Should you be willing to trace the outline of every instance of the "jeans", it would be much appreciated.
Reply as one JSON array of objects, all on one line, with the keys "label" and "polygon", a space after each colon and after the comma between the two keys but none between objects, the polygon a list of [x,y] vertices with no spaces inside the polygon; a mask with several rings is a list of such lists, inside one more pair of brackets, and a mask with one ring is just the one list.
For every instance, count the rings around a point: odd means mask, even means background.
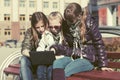
[{"label": "jeans", "polygon": [[32,65],[30,59],[28,57],[24,56],[22,56],[21,59],[20,64],[21,62],[20,73],[20,77],[21,79],[19,80],[34,80],[33,73],[36,72],[38,80],[51,80],[52,70],[53,69],[51,64],[50,66],[44,65],[40,65],[36,66]]},{"label": "jeans", "polygon": [[65,57],[55,60],[53,64],[53,69],[58,68],[60,68],[64,69],[65,73],[66,78],[67,77],[71,76],[71,75],[79,72],[88,71],[92,70],[94,67],[87,59],[83,59],[77,58],[79,59],[72,60],[71,57],[69,57],[65,56]]}]

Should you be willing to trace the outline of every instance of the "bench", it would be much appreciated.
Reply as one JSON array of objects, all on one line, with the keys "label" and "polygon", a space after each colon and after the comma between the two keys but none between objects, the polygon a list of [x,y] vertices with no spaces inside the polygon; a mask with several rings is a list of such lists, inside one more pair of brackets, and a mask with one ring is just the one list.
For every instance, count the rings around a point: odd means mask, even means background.
[{"label": "bench", "polygon": [[[120,59],[120,53],[116,52],[107,52],[108,57],[109,61],[108,67],[116,69],[114,70],[116,71],[109,72],[105,71],[95,70],[84,72],[78,73],[73,75],[66,79],[69,80],[120,80],[120,72],[119,72],[115,70],[120,69],[120,62],[118,61],[117,63],[115,59]],[[8,76],[10,74],[14,75],[18,75],[19,77],[19,73],[20,69],[19,71],[20,67],[20,64],[10,64],[9,66],[4,69],[4,73]]]},{"label": "bench", "polygon": [[[111,72],[97,70],[93,70],[91,71],[83,72],[75,74],[68,78],[68,80],[120,80],[120,72],[115,71]],[[120,69],[120,62],[114,62],[113,58],[114,59],[120,59],[120,53],[114,52],[107,52],[108,58],[108,59],[112,59],[113,60],[109,60],[108,68],[109,67],[110,68],[114,68],[116,71],[116,69]],[[70,79],[73,77],[74,77],[74,79]],[[78,79],[79,78],[81,79]]]}]

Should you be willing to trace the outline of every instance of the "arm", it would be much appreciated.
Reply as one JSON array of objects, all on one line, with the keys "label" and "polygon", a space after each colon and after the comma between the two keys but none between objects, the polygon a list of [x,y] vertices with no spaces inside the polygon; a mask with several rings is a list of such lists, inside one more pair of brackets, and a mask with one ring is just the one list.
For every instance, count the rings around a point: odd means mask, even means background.
[{"label": "arm", "polygon": [[72,52],[72,48],[69,47],[61,44],[57,44],[59,45],[53,45],[50,47],[50,51],[52,49],[55,53],[57,55],[62,55],[71,56]]},{"label": "arm", "polygon": [[105,52],[105,48],[102,38],[101,33],[100,33],[98,28],[98,24],[94,21],[92,26],[91,29],[91,33],[92,41],[97,51],[97,56],[98,54],[97,58],[98,56],[98,66],[101,67],[106,67],[108,64],[107,58],[107,54]]},{"label": "arm", "polygon": [[45,41],[45,34],[43,34],[41,39],[38,44],[38,46],[36,50],[37,51],[44,51],[45,49],[46,44]]},{"label": "arm", "polygon": [[49,50],[50,46],[51,46],[55,43],[54,42],[52,35],[49,31],[45,31],[42,36],[42,38],[39,43],[38,46],[39,47],[35,50],[40,51],[42,51]]},{"label": "arm", "polygon": [[31,42],[31,35],[32,37],[31,33],[31,29],[28,29],[25,34],[24,39],[22,43],[22,47],[21,51],[22,55],[29,57],[30,55],[29,56],[29,51],[31,51],[31,45],[32,47]]}]

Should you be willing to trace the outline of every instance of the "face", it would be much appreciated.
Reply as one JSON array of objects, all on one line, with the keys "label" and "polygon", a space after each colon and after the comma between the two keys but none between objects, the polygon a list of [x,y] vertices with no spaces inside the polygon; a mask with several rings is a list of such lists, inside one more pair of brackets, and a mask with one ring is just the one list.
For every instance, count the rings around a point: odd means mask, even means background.
[{"label": "face", "polygon": [[75,19],[72,21],[66,20],[68,25],[72,26],[70,25],[76,25],[74,24],[78,21]]},{"label": "face", "polygon": [[49,24],[50,22],[49,27],[50,31],[55,35],[59,33],[61,29],[61,25],[58,19],[54,19],[56,20],[49,20]]},{"label": "face", "polygon": [[45,30],[45,26],[42,20],[41,20],[35,25],[35,29],[36,29],[38,33],[42,34]]}]

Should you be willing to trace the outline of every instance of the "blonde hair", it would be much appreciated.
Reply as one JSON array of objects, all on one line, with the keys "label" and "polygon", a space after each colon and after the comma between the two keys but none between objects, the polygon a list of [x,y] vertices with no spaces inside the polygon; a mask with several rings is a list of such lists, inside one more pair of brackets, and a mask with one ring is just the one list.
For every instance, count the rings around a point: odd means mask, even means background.
[{"label": "blonde hair", "polygon": [[51,19],[51,21],[54,20],[59,19],[61,26],[61,30],[62,40],[64,41],[63,33],[62,26],[64,20],[60,12],[57,11],[51,12],[48,17],[49,22]]},{"label": "blonde hair", "polygon": [[51,12],[48,17],[48,20],[52,20],[59,19],[61,24],[62,24],[63,18],[60,12],[56,11],[55,12]]}]

